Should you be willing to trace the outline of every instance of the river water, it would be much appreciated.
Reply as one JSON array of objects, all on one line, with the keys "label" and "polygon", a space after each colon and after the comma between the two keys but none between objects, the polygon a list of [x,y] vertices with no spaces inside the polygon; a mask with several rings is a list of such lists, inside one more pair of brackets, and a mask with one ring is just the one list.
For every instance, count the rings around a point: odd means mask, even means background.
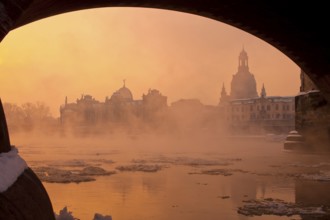
[{"label": "river water", "polygon": [[[326,154],[317,154],[284,151],[282,142],[269,142],[261,137],[217,137],[212,135],[192,140],[188,138],[175,138],[138,136],[83,138],[36,138],[17,136],[12,137],[12,142],[19,150],[20,154],[34,170],[37,167],[54,165],[69,169],[77,169],[82,167],[69,167],[75,162],[83,167],[89,165],[97,166],[110,171],[116,171],[116,174],[107,176],[95,176],[96,181],[76,183],[43,183],[51,199],[55,213],[67,206],[74,216],[82,220],[92,220],[95,212],[105,215],[111,215],[114,220],[166,220],[170,219],[181,220],[198,220],[202,219],[213,220],[224,219],[233,220],[256,219],[260,220],[285,219],[308,219],[298,215],[288,216],[267,215],[248,217],[237,212],[238,208],[244,205],[244,200],[271,198],[294,203],[311,203],[316,206],[330,205],[330,196],[327,195],[330,189],[330,183],[323,181],[307,181],[296,178],[297,174],[304,174],[330,170],[330,157]],[[156,172],[128,171],[119,171],[116,167],[137,164],[156,164],[163,168]],[[223,171],[227,174],[210,175],[204,171],[217,169]]]}]

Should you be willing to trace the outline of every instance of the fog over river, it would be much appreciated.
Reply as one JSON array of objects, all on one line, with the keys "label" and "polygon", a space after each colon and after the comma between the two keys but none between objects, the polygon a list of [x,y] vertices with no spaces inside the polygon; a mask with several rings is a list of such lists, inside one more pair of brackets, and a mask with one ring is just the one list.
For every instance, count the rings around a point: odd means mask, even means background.
[{"label": "fog over river", "polygon": [[20,154],[41,179],[51,199],[56,214],[66,206],[76,218],[84,220],[93,219],[95,213],[112,216],[113,220],[169,220],[197,220],[204,219],[211,220],[226,219],[230,220],[257,219],[329,219],[330,189],[330,155],[310,153],[284,151],[282,142],[271,142],[262,137],[240,137],[218,136],[208,133],[199,136],[135,135],[113,135],[83,138],[65,137],[51,137],[16,135],[12,136],[12,142],[18,149]]}]

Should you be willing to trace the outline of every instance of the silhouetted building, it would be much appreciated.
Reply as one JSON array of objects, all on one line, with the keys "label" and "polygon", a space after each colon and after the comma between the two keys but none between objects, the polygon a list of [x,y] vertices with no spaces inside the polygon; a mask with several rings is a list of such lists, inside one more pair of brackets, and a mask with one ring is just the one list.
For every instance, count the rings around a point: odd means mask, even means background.
[{"label": "silhouetted building", "polygon": [[238,99],[229,101],[226,105],[222,106],[224,108],[225,116],[226,121],[229,126],[231,130],[240,133],[242,132],[247,133],[262,133],[265,131],[269,132],[284,133],[294,129],[295,108],[294,103],[294,97],[268,96],[261,96],[260,98],[244,99]]},{"label": "silhouetted building", "polygon": [[60,115],[61,123],[64,124],[74,124],[79,125],[90,124],[94,124],[101,119],[102,111],[102,104],[98,101],[94,99],[91,95],[82,95],[81,98],[76,100],[76,103],[68,103],[67,100],[67,96],[65,99],[65,103],[64,105],[60,107]]},{"label": "silhouetted building", "polygon": [[135,117],[141,117],[142,113],[142,100],[134,100],[133,97],[132,92],[127,88],[125,84],[125,79],[124,82],[123,87],[114,92],[110,98],[106,97],[104,105],[104,122],[109,123],[127,123]]},{"label": "silhouetted building", "polygon": [[243,49],[239,56],[238,71],[233,77],[231,83],[231,87],[230,98],[233,99],[239,99],[254,98],[258,97],[256,86],[256,81],[253,74],[249,72],[248,60],[248,56],[246,52],[243,47]]},{"label": "silhouetted building", "polygon": [[66,96],[65,100],[65,104],[60,107],[60,118],[63,125],[81,126],[102,125],[120,125],[118,124],[124,125],[132,122],[136,119],[145,120],[156,120],[157,116],[159,116],[159,112],[164,111],[167,107],[167,97],[162,95],[158,90],[149,90],[147,95],[143,95],[142,100],[134,100],[132,93],[126,86],[124,80],[124,85],[112,94],[110,98],[106,97],[104,102],[99,102],[89,95],[82,95],[80,99],[77,99],[75,103],[68,103]]},{"label": "silhouetted building", "polygon": [[283,97],[279,96],[267,96],[265,86],[263,85],[259,97],[256,90],[256,82],[254,76],[249,72],[248,63],[248,56],[244,49],[243,49],[239,57],[239,62],[238,73],[234,75],[231,84],[231,92],[228,96],[223,84],[219,105],[219,109],[220,113],[225,120],[232,132],[241,133],[257,133],[270,132],[285,133],[294,129],[295,111],[294,97],[292,96]]},{"label": "silhouetted building", "polygon": [[230,100],[230,96],[226,94],[228,93],[226,92],[224,84],[223,84],[221,92],[220,103],[226,103]]},{"label": "silhouetted building", "polygon": [[218,112],[216,106],[205,105],[201,103],[199,99],[181,99],[172,103],[170,109],[172,117],[176,124],[176,128],[181,132],[185,133],[198,132],[198,133],[203,132],[209,133],[212,132],[216,132],[218,128],[217,126],[218,118]]},{"label": "silhouetted building", "polygon": [[149,89],[147,95],[143,94],[142,98],[144,119],[150,122],[158,122],[158,120],[156,119],[162,118],[165,114],[166,109],[167,111],[167,97],[162,95],[158,90],[154,89]]}]

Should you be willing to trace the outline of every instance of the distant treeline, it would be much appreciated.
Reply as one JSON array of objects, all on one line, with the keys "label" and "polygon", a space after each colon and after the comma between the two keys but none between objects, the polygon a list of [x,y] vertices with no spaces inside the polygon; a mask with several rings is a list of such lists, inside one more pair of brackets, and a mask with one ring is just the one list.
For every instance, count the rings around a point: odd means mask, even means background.
[{"label": "distant treeline", "polygon": [[31,132],[37,130],[46,132],[50,132],[58,127],[58,119],[54,118],[50,113],[50,109],[45,103],[39,102],[34,103],[28,102],[21,105],[10,103],[4,103],[3,105],[7,121],[8,128],[10,133],[17,132]]}]

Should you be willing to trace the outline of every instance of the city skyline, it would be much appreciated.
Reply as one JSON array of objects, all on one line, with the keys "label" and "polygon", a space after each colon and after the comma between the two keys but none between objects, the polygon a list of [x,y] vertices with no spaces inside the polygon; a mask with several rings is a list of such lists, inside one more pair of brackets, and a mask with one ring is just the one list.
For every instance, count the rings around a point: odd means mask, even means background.
[{"label": "city skyline", "polygon": [[83,94],[90,94],[102,101],[105,96],[109,96],[121,86],[123,79],[127,79],[127,85],[135,95],[145,93],[149,88],[156,89],[169,97],[169,104],[181,98],[199,98],[203,104],[218,105],[222,84],[225,83],[226,89],[230,88],[229,83],[233,75],[237,72],[238,56],[243,44],[249,55],[250,70],[256,77],[258,92],[264,82],[269,95],[296,95],[299,90],[299,68],[283,54],[272,46],[249,34],[238,29],[216,21],[198,16],[183,13],[152,9],[136,9],[108,8],[88,10],[65,14],[38,21],[13,31],[4,40],[0,49],[0,78],[3,83],[0,93],[4,102],[12,102],[20,104],[26,101],[41,101],[49,104],[53,115],[59,116],[58,107],[67,95],[70,101]]}]

